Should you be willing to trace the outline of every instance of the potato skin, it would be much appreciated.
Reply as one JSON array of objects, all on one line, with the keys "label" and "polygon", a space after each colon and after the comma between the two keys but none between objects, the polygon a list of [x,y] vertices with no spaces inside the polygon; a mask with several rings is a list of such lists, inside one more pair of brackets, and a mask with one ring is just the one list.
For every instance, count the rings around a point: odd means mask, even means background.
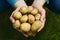
[{"label": "potato skin", "polygon": [[20,28],[23,32],[27,32],[30,31],[31,25],[28,23],[22,23]]},{"label": "potato skin", "polygon": [[35,19],[38,20],[40,19],[41,15],[39,13],[35,15]]},{"label": "potato skin", "polygon": [[32,6],[28,6],[28,13],[32,13],[30,12],[34,9],[33,8]]},{"label": "potato skin", "polygon": [[22,16],[23,15],[19,12],[15,12],[13,15],[14,18],[16,19],[20,19]]},{"label": "potato skin", "polygon": [[35,15],[39,12],[38,11],[35,7],[31,12],[31,14]]},{"label": "potato skin", "polygon": [[40,21],[36,21],[32,24],[31,31],[37,31],[41,26],[41,22]]},{"label": "potato skin", "polygon": [[35,21],[35,17],[33,15],[29,14],[28,17],[28,21],[29,23],[33,23]]},{"label": "potato skin", "polygon": [[[42,24],[40,18],[41,18],[41,16],[40,13],[38,12],[38,9],[35,8],[31,6],[25,7],[25,6],[21,7],[17,12],[14,12],[13,16],[15,18],[16,21],[15,21],[15,23],[13,23],[13,27],[18,30],[19,32],[22,31],[23,33],[26,33],[28,36],[35,36],[38,30],[41,27]],[[19,31],[19,30],[21,30]]]},{"label": "potato skin", "polygon": [[20,26],[20,21],[18,20],[16,20],[14,24],[13,22],[13,28],[18,29]]},{"label": "potato skin", "polygon": [[30,36],[35,36],[36,34],[36,32],[29,31],[27,34]]},{"label": "potato skin", "polygon": [[27,21],[28,20],[28,16],[27,15],[23,15],[20,20],[22,23]]},{"label": "potato skin", "polygon": [[24,6],[20,8],[20,12],[23,14],[26,14],[28,12],[28,8]]}]

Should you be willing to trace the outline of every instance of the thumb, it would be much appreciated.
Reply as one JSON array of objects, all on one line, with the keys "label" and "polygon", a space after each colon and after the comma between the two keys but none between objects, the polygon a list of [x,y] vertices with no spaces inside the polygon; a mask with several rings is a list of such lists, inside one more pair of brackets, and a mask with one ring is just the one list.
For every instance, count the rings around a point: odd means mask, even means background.
[{"label": "thumb", "polygon": [[13,24],[15,21],[13,17],[11,15],[10,19]]}]

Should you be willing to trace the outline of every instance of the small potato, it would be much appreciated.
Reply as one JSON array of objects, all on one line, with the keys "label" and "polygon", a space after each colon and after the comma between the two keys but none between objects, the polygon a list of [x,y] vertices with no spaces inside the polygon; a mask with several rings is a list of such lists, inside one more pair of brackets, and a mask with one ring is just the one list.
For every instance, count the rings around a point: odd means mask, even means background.
[{"label": "small potato", "polygon": [[25,32],[26,32],[30,31],[31,25],[28,23],[22,23],[20,29]]},{"label": "small potato", "polygon": [[28,13],[32,13],[30,12],[34,9],[33,8],[32,6],[28,6]]},{"label": "small potato", "polygon": [[35,7],[31,12],[31,14],[35,15],[39,12],[38,11]]},{"label": "small potato", "polygon": [[14,18],[16,19],[20,19],[22,16],[23,15],[19,12],[15,12],[13,15]]},{"label": "small potato", "polygon": [[22,23],[27,21],[28,20],[28,16],[27,15],[23,15],[20,20]]},{"label": "small potato", "polygon": [[30,14],[28,16],[28,21],[29,23],[33,23],[35,20],[34,16]]},{"label": "small potato", "polygon": [[19,20],[16,20],[14,24],[13,22],[13,27],[16,29],[20,27],[20,23]]},{"label": "small potato", "polygon": [[39,20],[41,16],[40,14],[36,14],[35,17],[36,20]]},{"label": "small potato", "polygon": [[40,21],[36,21],[32,24],[31,31],[37,31],[41,26],[41,22]]},{"label": "small potato", "polygon": [[35,36],[36,34],[36,32],[29,31],[27,34],[30,36]]},{"label": "small potato", "polygon": [[20,8],[20,12],[23,14],[26,14],[28,12],[28,8],[24,6]]}]

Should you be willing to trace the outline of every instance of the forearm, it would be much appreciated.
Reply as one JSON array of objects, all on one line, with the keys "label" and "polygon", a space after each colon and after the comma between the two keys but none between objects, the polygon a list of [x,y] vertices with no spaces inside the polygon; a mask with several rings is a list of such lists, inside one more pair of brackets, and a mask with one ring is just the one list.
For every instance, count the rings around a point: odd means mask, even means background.
[{"label": "forearm", "polygon": [[7,0],[10,5],[16,8],[19,7],[26,6],[26,5],[24,1],[25,0]]},{"label": "forearm", "polygon": [[43,6],[46,1],[47,0],[34,0],[33,4],[31,5],[42,6]]},{"label": "forearm", "polygon": [[26,6],[26,2],[25,4],[24,0],[19,0],[19,1],[15,3],[14,7],[16,8],[19,7]]}]

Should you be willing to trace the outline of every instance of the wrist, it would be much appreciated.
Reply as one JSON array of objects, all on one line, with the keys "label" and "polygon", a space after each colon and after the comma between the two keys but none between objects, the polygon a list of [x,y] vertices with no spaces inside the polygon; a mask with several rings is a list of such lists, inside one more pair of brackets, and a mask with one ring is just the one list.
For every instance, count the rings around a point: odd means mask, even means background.
[{"label": "wrist", "polygon": [[39,6],[35,5],[31,5],[35,8],[38,9],[38,10],[43,8],[44,7],[37,5]]},{"label": "wrist", "polygon": [[25,0],[18,0],[14,5],[15,8],[25,6],[27,6],[25,2],[23,1]]},{"label": "wrist", "polygon": [[8,3],[13,7],[18,8],[16,7],[26,6],[26,2],[25,4],[24,0],[7,0]]},{"label": "wrist", "polygon": [[33,7],[39,9],[44,7],[41,5],[32,4]]},{"label": "wrist", "polygon": [[42,6],[43,6],[46,1],[47,0],[34,0],[33,4],[31,5]]}]

